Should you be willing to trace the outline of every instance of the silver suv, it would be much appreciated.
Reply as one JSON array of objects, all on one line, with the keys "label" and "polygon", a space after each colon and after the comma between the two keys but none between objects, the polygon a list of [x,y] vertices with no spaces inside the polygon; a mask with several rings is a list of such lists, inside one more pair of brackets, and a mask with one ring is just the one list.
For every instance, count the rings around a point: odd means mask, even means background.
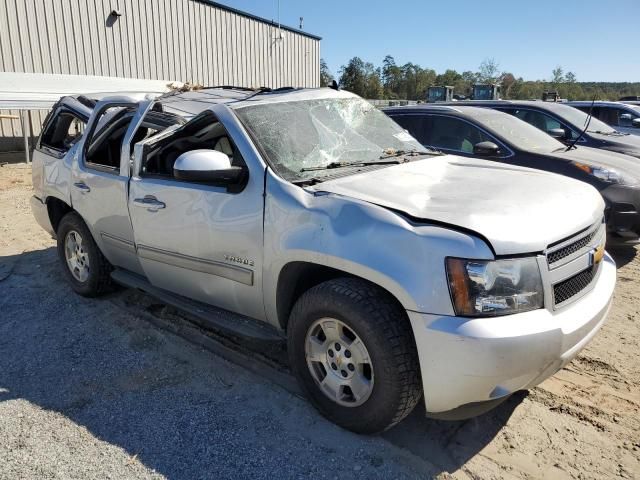
[{"label": "silver suv", "polygon": [[215,88],[148,98],[138,94],[98,100],[63,97],[48,117],[33,160],[34,195],[32,202],[35,218],[57,238],[60,261],[72,289],[90,297],[108,290],[114,280],[190,306],[218,306],[286,337],[291,367],[308,396],[324,415],[344,427],[358,432],[379,432],[401,421],[423,397],[428,415],[462,419],[495,405],[514,392],[537,384],[563,367],[586,345],[603,323],[609,309],[615,282],[615,264],[604,250],[603,200],[594,188],[568,178],[519,167],[443,154],[425,148],[389,118],[356,95],[331,89],[263,91]]}]

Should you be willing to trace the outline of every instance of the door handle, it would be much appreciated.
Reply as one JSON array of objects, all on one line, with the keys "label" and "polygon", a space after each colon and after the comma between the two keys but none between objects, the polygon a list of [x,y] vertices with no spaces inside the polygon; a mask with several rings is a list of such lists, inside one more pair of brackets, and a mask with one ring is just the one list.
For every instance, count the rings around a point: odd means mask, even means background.
[{"label": "door handle", "polygon": [[134,204],[137,206],[143,207],[150,211],[157,211],[158,209],[162,209],[166,208],[166,204],[158,200],[155,196],[151,195],[147,195],[142,198],[138,198],[134,199]]},{"label": "door handle", "polygon": [[90,187],[83,182],[75,182],[74,184],[74,188],[75,187],[81,191],[82,194],[87,193],[91,191]]}]

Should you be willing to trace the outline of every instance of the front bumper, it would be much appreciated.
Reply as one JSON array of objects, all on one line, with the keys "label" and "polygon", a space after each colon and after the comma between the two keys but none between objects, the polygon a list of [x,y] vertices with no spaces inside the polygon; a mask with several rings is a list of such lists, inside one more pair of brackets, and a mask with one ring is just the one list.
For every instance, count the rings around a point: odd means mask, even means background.
[{"label": "front bumper", "polygon": [[433,413],[447,412],[468,404],[494,401],[520,390],[535,386],[570,362],[591,339],[602,325],[610,308],[616,277],[615,262],[606,254],[601,266],[601,271],[592,290],[576,301],[555,311],[543,309],[507,316],[475,319],[408,312],[413,329],[419,355],[426,410]]},{"label": "front bumper", "polygon": [[640,242],[640,189],[636,186],[612,185],[600,191],[607,205],[606,217],[607,223],[607,237],[609,245],[630,244],[632,245]]},{"label": "front bumper", "polygon": [[31,207],[32,211],[37,223],[46,231],[53,237],[55,238],[55,233],[50,221],[47,205],[43,203],[41,199],[33,195],[30,200]]}]

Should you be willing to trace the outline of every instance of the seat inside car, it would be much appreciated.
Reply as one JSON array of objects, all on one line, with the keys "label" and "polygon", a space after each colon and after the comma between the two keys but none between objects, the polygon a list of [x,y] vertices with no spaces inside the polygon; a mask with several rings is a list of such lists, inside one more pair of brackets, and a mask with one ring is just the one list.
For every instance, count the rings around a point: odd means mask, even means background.
[{"label": "seat inside car", "polygon": [[535,112],[527,111],[523,117],[523,120],[528,123],[543,131],[547,131],[547,125],[543,117]]},{"label": "seat inside car", "polygon": [[462,139],[458,137],[449,135],[440,135],[433,143],[433,145],[439,148],[455,150],[461,150],[462,144]]},{"label": "seat inside car", "polygon": [[173,176],[173,167],[177,159],[181,154],[192,150],[203,149],[214,149],[228,155],[232,166],[243,166],[243,163],[239,156],[235,154],[235,150],[230,140],[221,125],[218,123],[190,136],[175,139],[163,146],[156,152],[149,156],[145,169],[145,173],[150,173],[164,175]]}]

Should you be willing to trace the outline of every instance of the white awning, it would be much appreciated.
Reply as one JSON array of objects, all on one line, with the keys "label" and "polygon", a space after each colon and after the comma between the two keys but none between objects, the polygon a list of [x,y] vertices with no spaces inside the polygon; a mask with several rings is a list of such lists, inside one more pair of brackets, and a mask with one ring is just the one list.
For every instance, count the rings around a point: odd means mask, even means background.
[{"label": "white awning", "polygon": [[131,93],[164,93],[170,90],[169,85],[181,85],[180,83],[158,80],[131,79],[116,77],[52,74],[43,74],[4,72],[0,72],[0,110],[25,110],[48,109],[63,96],[84,94],[94,97],[101,97],[112,94]]}]

